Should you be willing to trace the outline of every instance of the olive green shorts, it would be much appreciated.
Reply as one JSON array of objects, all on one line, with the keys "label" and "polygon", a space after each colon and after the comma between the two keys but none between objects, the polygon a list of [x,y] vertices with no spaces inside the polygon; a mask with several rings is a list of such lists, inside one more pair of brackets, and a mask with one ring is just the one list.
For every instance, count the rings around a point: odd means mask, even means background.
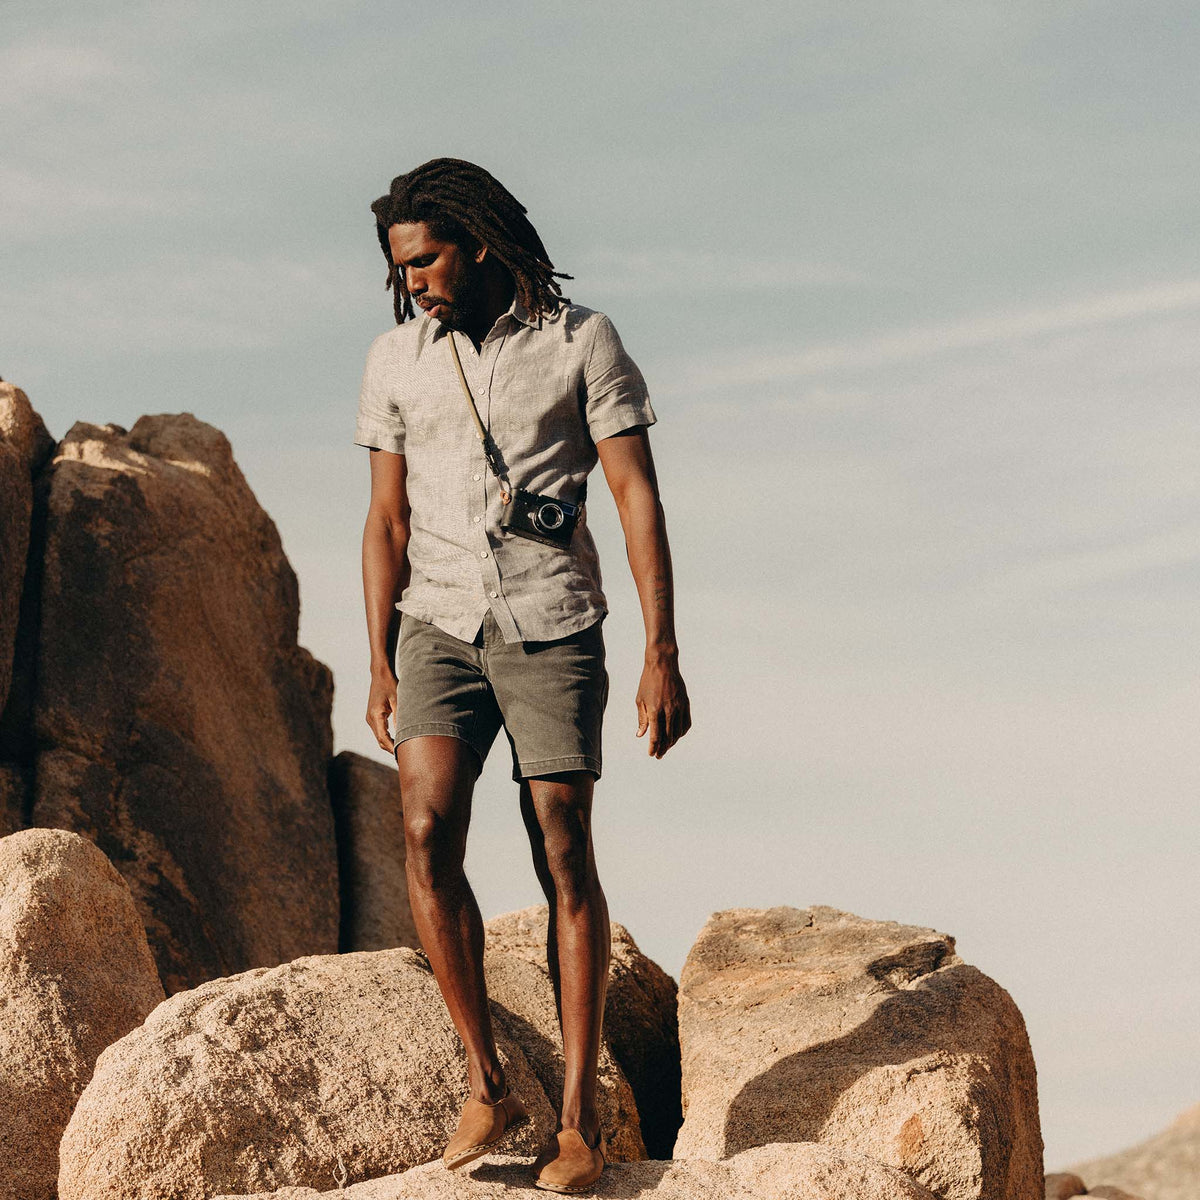
[{"label": "olive green shorts", "polygon": [[599,779],[602,765],[602,724],[609,688],[601,618],[588,627],[558,640],[505,643],[489,610],[473,643],[460,640],[432,624],[402,612],[396,660],[398,714],[394,743],[429,734],[455,736],[475,749],[481,769],[501,726],[505,729],[512,753],[514,780],[565,771],[587,770]]}]

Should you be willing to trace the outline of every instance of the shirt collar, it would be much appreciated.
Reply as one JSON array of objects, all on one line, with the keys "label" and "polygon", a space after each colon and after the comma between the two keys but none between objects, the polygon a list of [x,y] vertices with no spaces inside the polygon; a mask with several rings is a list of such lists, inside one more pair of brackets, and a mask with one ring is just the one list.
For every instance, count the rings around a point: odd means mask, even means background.
[{"label": "shirt collar", "polygon": [[517,321],[527,325],[532,328],[540,328],[542,324],[541,316],[534,317],[528,311],[518,295],[514,292],[514,299],[507,312]]}]

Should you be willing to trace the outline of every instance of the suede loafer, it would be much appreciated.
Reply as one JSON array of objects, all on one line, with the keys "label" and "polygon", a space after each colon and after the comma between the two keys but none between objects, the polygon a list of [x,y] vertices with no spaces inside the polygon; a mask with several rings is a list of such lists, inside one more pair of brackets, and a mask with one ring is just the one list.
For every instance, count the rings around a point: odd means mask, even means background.
[{"label": "suede loafer", "polygon": [[529,1114],[523,1102],[507,1088],[500,1100],[490,1104],[469,1097],[465,1102],[456,1131],[444,1150],[442,1159],[446,1169],[454,1169],[483,1156],[501,1141],[511,1129],[529,1120]]},{"label": "suede loafer", "polygon": [[567,1128],[558,1131],[543,1149],[533,1164],[535,1183],[537,1187],[555,1192],[573,1194],[589,1190],[600,1177],[606,1162],[607,1142],[601,1129],[597,1148],[589,1147],[578,1130]]}]

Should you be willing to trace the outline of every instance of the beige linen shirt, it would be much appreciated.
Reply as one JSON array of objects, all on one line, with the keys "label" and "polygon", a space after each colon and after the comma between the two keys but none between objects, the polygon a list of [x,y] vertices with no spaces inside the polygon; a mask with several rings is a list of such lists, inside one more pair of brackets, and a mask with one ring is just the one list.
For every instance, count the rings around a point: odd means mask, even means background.
[{"label": "beige linen shirt", "polygon": [[[586,627],[607,613],[597,550],[582,510],[569,548],[547,546],[501,529],[500,484],[490,472],[445,339],[451,334],[427,312],[376,337],[368,351],[357,412],[355,444],[405,456],[411,517],[408,549],[411,577],[396,607],[465,641],[473,640],[489,607],[506,642],[559,639]],[[595,443],[634,425],[653,425],[656,420],[640,370],[626,352],[612,323],[603,313],[566,302],[555,314],[531,317],[517,297],[491,328],[478,352],[466,334],[453,334],[480,418],[496,445],[512,486],[571,501],[598,460]]]}]

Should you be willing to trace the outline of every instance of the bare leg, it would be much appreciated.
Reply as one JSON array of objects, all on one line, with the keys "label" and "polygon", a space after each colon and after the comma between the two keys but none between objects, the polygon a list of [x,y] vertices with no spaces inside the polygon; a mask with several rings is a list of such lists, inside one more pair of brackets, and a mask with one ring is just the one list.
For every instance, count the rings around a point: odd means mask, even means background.
[{"label": "bare leg", "polygon": [[564,1050],[565,1072],[561,1128],[576,1128],[591,1146],[597,1143],[600,1125],[596,1102],[596,1078],[611,950],[608,906],[597,874],[591,832],[591,813],[594,776],[583,770],[529,779],[521,784],[521,810],[531,842],[535,870],[549,902],[547,960],[554,987]]},{"label": "bare leg", "polygon": [[478,904],[463,869],[474,784],[480,771],[479,758],[466,742],[451,736],[427,735],[404,740],[396,751],[404,816],[408,891],[416,929],[467,1055],[470,1096],[492,1104],[505,1092],[505,1079],[494,1040],[483,970],[484,928]]}]

